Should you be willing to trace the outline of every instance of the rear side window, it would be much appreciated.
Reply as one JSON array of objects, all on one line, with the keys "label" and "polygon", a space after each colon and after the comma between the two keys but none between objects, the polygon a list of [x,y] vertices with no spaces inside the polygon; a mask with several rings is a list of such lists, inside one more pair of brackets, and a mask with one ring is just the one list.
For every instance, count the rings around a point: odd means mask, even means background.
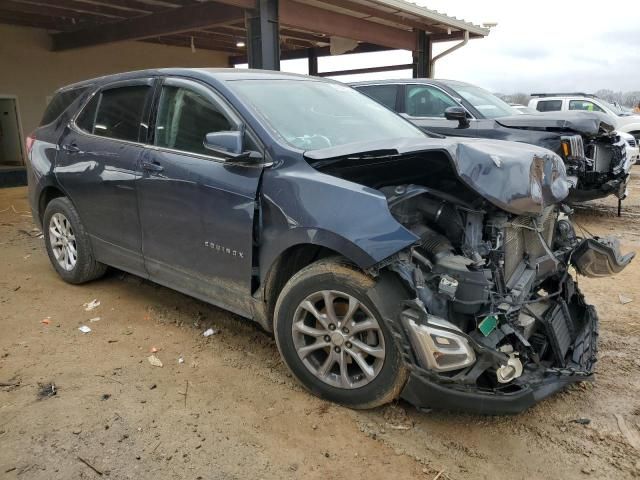
[{"label": "rear side window", "polygon": [[536,109],[541,112],[558,111],[562,110],[562,100],[539,100],[536,106]]},{"label": "rear side window", "polygon": [[173,86],[163,86],[160,99],[156,124],[154,145],[192,153],[211,155],[211,152],[204,148],[204,140],[207,133],[233,130],[235,128],[217,105],[210,99],[195,91],[188,88]]},{"label": "rear side window", "polygon": [[80,87],[78,88],[70,89],[56,93],[47,106],[41,121],[40,125],[47,125],[55,120],[82,94],[89,88],[87,87]]},{"label": "rear side window", "polygon": [[396,85],[370,85],[357,87],[356,89],[372,98],[380,103],[393,110],[396,110],[396,104],[398,88]]},{"label": "rear side window", "polygon": [[76,126],[92,134],[109,138],[131,141],[138,141],[142,130],[146,131],[146,124],[142,123],[148,96],[151,90],[149,86],[130,86],[107,89],[96,94],[83,110],[76,120]]}]

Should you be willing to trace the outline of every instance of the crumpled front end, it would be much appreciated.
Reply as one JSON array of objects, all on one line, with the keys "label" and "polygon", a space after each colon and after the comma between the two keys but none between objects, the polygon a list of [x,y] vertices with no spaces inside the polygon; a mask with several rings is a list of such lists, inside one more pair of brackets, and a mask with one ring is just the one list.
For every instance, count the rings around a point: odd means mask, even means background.
[{"label": "crumpled front end", "polygon": [[594,307],[588,304],[576,284],[575,274],[598,277],[619,273],[633,258],[633,254],[623,255],[613,238],[579,238],[568,216],[572,212],[563,202],[568,192],[564,162],[551,151],[522,144],[471,139],[449,144],[442,140],[432,140],[432,146],[401,144],[392,150],[373,145],[359,153],[344,152],[316,153],[312,164],[325,173],[375,189],[385,195],[389,213],[417,240],[367,269],[373,275],[393,273],[404,283],[409,294],[394,318],[386,318],[411,374],[402,396],[418,407],[462,410],[493,414],[520,412],[571,382],[592,379],[597,347],[598,321]]},{"label": "crumpled front end", "polygon": [[421,238],[414,247],[395,256],[387,267],[397,273],[415,295],[415,299],[404,304],[399,318],[389,320],[412,374],[402,396],[418,407],[462,410],[488,414],[517,413],[527,408],[570,383],[592,379],[597,350],[598,318],[594,307],[587,304],[571,272],[598,277],[619,272],[632,260],[633,254],[621,255],[618,244],[612,239],[578,238],[570,221],[556,206],[549,206],[539,215],[513,215],[497,209],[474,210],[426,195],[412,195],[403,202],[397,197],[402,188],[396,187],[390,197],[391,213]]},{"label": "crumpled front end", "polygon": [[561,156],[564,161],[567,173],[572,184],[569,200],[575,202],[587,201],[612,195],[624,200],[626,193],[626,188],[629,178],[629,169],[635,160],[629,155],[625,139],[618,133],[607,115],[597,112],[571,111],[573,112],[551,112],[539,114],[500,118],[496,121],[504,127],[519,131],[555,133],[553,140],[546,138],[543,143],[536,143],[551,149]]},{"label": "crumpled front end", "polygon": [[575,202],[586,201],[613,195],[622,200],[626,198],[632,160],[627,154],[627,146],[625,140],[614,132],[607,132],[591,138],[585,138],[580,135],[573,135],[563,136],[561,140],[562,155],[564,159],[568,176],[573,185],[568,200]]}]

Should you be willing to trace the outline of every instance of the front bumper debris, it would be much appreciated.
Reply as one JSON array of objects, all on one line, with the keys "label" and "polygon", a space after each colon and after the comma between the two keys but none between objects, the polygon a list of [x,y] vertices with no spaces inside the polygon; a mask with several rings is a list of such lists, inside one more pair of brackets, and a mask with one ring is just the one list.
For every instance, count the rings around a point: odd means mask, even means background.
[{"label": "front bumper debris", "polygon": [[[410,377],[400,396],[418,408],[427,409],[449,410],[491,415],[520,413],[549,396],[576,382],[593,380],[593,371],[597,358],[598,316],[594,307],[585,303],[584,298],[576,288],[570,302],[559,301],[545,313],[543,320],[550,343],[549,347],[557,360],[551,364],[526,363],[523,373],[517,378],[496,388],[482,388],[476,384],[478,372],[493,363],[507,364],[509,356],[485,346],[465,334],[461,334],[473,348],[477,360],[473,366],[456,374],[440,373],[426,367],[416,355],[414,345],[406,328],[401,328],[410,320],[414,322],[429,321],[427,312],[417,313],[416,308],[408,309],[406,304],[399,322],[387,319],[393,330],[406,364],[410,371]],[[417,320],[416,315],[421,316],[423,320]]]},{"label": "front bumper debris", "polygon": [[610,276],[618,273],[624,269],[631,261],[635,256],[635,251],[624,255],[620,252],[619,240],[614,237],[598,238],[585,238],[574,251],[572,261],[579,273],[588,277],[599,277]]}]

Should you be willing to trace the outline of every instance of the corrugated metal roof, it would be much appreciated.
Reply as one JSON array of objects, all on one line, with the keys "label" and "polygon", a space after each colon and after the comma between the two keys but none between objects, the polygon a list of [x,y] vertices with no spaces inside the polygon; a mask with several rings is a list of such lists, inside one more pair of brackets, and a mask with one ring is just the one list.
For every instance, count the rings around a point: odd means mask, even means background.
[{"label": "corrugated metal roof", "polygon": [[485,36],[489,34],[489,30],[480,26],[439,12],[416,4],[405,0],[368,0],[372,3],[391,8],[397,11],[408,13],[417,17],[428,20],[435,21],[439,24],[459,30],[465,30],[478,35]]}]

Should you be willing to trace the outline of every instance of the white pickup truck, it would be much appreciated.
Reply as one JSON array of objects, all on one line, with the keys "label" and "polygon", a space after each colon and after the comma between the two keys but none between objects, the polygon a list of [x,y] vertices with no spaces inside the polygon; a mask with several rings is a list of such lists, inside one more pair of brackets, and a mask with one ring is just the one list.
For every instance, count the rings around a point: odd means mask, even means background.
[{"label": "white pickup truck", "polygon": [[530,96],[534,97],[529,101],[528,106],[540,112],[570,111],[581,111],[600,112],[606,114],[614,120],[616,129],[627,142],[627,156],[635,163],[640,162],[640,116],[624,110],[594,95],[582,93],[537,93]]}]

